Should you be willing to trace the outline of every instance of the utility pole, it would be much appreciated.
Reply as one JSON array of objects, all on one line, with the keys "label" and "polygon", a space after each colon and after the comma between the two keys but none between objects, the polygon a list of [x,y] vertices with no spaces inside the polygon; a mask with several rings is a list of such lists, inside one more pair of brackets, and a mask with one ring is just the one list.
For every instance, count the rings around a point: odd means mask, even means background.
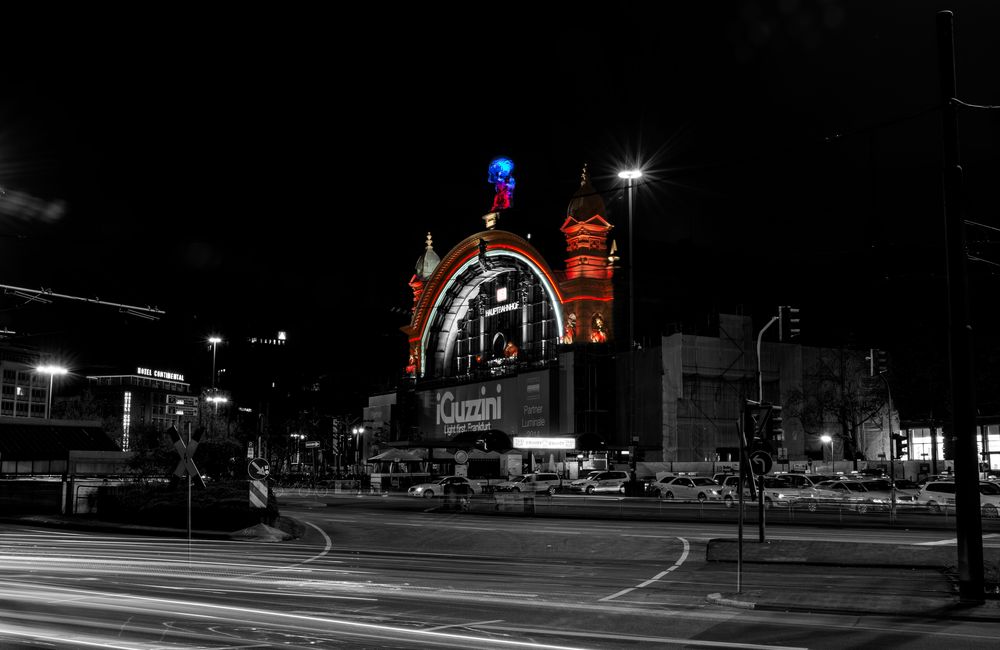
[{"label": "utility pole", "polygon": [[957,86],[954,50],[953,15],[952,11],[941,11],[936,14],[941,88],[943,139],[943,195],[946,244],[949,321],[950,380],[953,408],[952,416],[955,456],[957,556],[960,600],[965,603],[980,604],[984,602],[984,571],[976,430],[975,388],[973,359],[974,349],[973,329],[968,307],[966,248],[962,208],[962,169],[960,164],[957,116]]}]

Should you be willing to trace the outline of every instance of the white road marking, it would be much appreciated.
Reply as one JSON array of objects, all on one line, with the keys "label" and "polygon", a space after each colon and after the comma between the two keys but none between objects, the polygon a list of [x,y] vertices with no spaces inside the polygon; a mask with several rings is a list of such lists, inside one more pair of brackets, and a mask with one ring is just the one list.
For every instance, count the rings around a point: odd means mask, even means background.
[{"label": "white road marking", "polygon": [[[632,642],[652,642],[662,645],[701,646],[731,648],[740,648],[764,650],[807,650],[807,647],[787,646],[780,646],[757,644],[664,637],[654,637],[596,632],[592,631],[581,631],[559,630],[558,635],[563,636],[583,637],[593,639],[614,640]],[[486,629],[510,632],[545,634],[552,634],[551,630],[534,628],[503,626],[491,626]]]},{"label": "white road marking", "polygon": [[[939,545],[953,545],[957,543],[957,539],[955,538],[926,542],[922,542],[915,544],[918,545],[932,546]],[[984,540],[992,538],[1000,537],[1000,534],[997,534],[988,534],[982,535],[982,539]]]},{"label": "white road marking", "polygon": [[626,594],[636,589],[643,588],[654,583],[669,573],[680,567],[687,558],[690,550],[690,545],[686,539],[678,537],[683,545],[683,551],[680,557],[674,565],[650,579],[645,581],[634,587],[627,588],[616,593],[600,599],[600,601],[609,601]]},{"label": "white road marking", "polygon": [[324,549],[319,553],[295,564],[271,568],[266,569],[249,574],[251,576],[271,572],[277,570],[284,570],[291,569],[298,567],[326,556],[332,548],[332,541],[328,535],[319,527],[309,522],[303,522],[316,529],[323,537],[325,541]]},{"label": "white road marking", "polygon": [[444,629],[459,627],[475,627],[489,625],[503,622],[503,619],[496,619],[496,620],[462,623],[458,623],[450,625],[445,625],[428,628],[424,628],[425,631],[436,631]]}]

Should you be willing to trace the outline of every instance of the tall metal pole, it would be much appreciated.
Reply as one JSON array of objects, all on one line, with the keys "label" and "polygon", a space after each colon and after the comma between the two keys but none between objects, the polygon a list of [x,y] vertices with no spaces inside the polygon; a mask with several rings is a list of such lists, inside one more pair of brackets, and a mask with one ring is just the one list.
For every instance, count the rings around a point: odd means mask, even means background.
[{"label": "tall metal pole", "polygon": [[213,350],[212,365],[212,371],[211,386],[214,390],[215,386],[216,376],[216,354],[217,342],[213,340],[212,345]]},{"label": "tall metal pole", "polygon": [[954,49],[953,14],[950,10],[936,13],[941,86],[943,139],[943,196],[946,240],[951,394],[953,406],[951,433],[954,437],[956,485],[956,530],[960,601],[967,603],[984,603],[984,572],[976,431],[975,388],[973,358],[974,340],[968,302],[965,235],[962,214],[962,169],[960,164],[956,98],[957,88]]},{"label": "tall metal pole", "polygon": [[758,402],[763,404],[762,372],[761,355],[762,338],[765,331],[777,321],[780,319],[777,315],[771,319],[761,330],[758,335],[756,347],[757,361],[758,395]]},{"label": "tall metal pole", "polygon": [[888,438],[888,454],[890,470],[890,523],[894,521],[896,509],[896,492],[894,470],[894,444],[895,438],[893,432],[891,391],[889,383],[881,371],[878,375],[884,384],[887,390],[887,409],[888,429],[889,433]]},{"label": "tall metal pole", "polygon": [[[189,463],[185,463],[185,474],[187,477],[187,522],[188,544],[188,563],[190,568],[191,562],[192,526],[192,479],[189,467]],[[187,434],[187,447],[184,454],[187,454],[191,448],[192,432],[192,423],[186,422]]]},{"label": "tall metal pole", "polygon": [[631,478],[635,478],[635,473],[637,466],[637,439],[635,423],[635,363],[634,358],[636,350],[634,332],[634,260],[635,254],[633,245],[634,241],[633,232],[633,176],[628,177],[628,196],[629,276],[629,308],[628,325],[629,347],[629,405],[628,428],[630,444],[630,467],[633,473]]},{"label": "tall metal pole", "polygon": [[46,412],[46,420],[51,419],[51,412],[52,394],[54,382],[54,373],[50,372],[49,375],[50,379],[48,391],[47,395]]}]

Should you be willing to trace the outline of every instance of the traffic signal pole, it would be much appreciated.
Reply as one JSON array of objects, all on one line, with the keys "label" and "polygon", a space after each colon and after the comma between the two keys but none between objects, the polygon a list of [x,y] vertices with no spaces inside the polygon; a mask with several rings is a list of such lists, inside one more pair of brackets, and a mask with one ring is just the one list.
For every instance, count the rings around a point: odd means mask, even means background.
[{"label": "traffic signal pole", "polygon": [[761,353],[762,339],[764,332],[776,322],[779,320],[779,315],[771,318],[769,322],[761,329],[758,335],[756,344],[757,364],[758,392],[758,402],[763,402],[762,374],[761,365]]}]

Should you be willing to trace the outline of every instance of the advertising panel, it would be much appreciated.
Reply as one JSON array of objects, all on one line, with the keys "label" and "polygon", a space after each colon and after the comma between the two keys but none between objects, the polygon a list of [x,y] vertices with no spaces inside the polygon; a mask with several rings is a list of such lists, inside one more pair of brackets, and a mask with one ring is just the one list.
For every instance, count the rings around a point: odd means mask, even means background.
[{"label": "advertising panel", "polygon": [[516,435],[525,436],[546,436],[554,425],[548,371],[539,371],[490,381],[418,392],[418,423],[422,441],[448,441],[466,433],[475,432],[502,431],[512,438]]}]

